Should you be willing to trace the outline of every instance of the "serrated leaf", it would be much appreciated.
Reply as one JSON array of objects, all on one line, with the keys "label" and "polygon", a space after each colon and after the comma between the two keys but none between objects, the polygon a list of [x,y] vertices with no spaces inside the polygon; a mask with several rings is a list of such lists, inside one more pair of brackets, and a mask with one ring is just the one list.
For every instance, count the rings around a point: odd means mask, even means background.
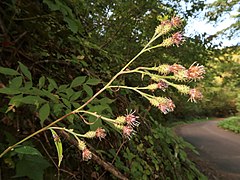
[{"label": "serrated leaf", "polygon": [[51,132],[54,140],[55,146],[57,150],[58,156],[58,167],[60,167],[63,157],[63,150],[61,140],[56,132],[52,129],[50,129]]},{"label": "serrated leaf", "polygon": [[92,78],[91,79],[89,78],[86,83],[86,84],[91,85],[96,85],[100,83],[100,79]]},{"label": "serrated leaf", "polygon": [[14,78],[10,81],[9,86],[11,88],[16,88],[16,89],[20,87],[22,84],[22,76],[19,76]]},{"label": "serrated leaf", "polygon": [[33,155],[42,156],[40,152],[35,148],[30,146],[21,146],[16,148],[15,147],[14,151],[21,154]]},{"label": "serrated leaf", "polygon": [[31,81],[32,81],[32,77],[31,73],[25,65],[24,66],[21,62],[17,62],[19,63],[19,66],[23,74]]},{"label": "serrated leaf", "polygon": [[13,95],[21,93],[19,90],[19,89],[4,87],[6,88],[0,88],[0,93],[4,94]]},{"label": "serrated leaf", "polygon": [[16,75],[20,75],[20,73],[15,70],[8,68],[0,67],[0,72],[1,74],[10,75],[14,75],[12,76]]},{"label": "serrated leaf", "polygon": [[76,77],[72,82],[70,87],[73,88],[81,85],[85,82],[86,78],[86,76],[78,76],[80,77]]},{"label": "serrated leaf", "polygon": [[93,96],[93,91],[91,87],[85,84],[83,86],[84,91],[89,95],[87,96],[91,96],[89,97]]},{"label": "serrated leaf", "polygon": [[38,85],[39,89],[41,89],[45,84],[45,79],[47,79],[43,76],[41,77],[40,77]]},{"label": "serrated leaf", "polygon": [[48,103],[44,104],[39,110],[39,116],[41,123],[42,127],[45,120],[46,120],[50,113],[50,107]]}]

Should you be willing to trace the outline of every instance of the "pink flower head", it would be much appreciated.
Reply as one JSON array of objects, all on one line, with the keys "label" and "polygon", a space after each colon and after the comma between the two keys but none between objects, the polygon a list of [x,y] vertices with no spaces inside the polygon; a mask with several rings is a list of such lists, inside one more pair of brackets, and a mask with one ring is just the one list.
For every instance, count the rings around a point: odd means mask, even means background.
[{"label": "pink flower head", "polygon": [[101,141],[101,138],[105,138],[106,136],[105,129],[101,128],[97,128],[96,133],[96,137],[98,137]]},{"label": "pink flower head", "polygon": [[170,25],[171,27],[171,24],[172,26],[171,21],[167,20],[165,20],[161,22],[161,25],[165,26],[166,25]]},{"label": "pink flower head", "polygon": [[181,33],[179,32],[177,32],[172,35],[172,40],[173,44],[176,44],[177,46],[180,45],[183,40],[183,37]]},{"label": "pink flower head", "polygon": [[160,80],[162,81],[159,81],[157,85],[158,85],[158,88],[164,91],[168,88],[168,84],[164,81]]},{"label": "pink flower head", "polygon": [[189,93],[190,97],[189,100],[192,102],[197,102],[195,101],[203,98],[203,97],[202,93],[196,89],[194,88],[195,89],[190,89]]},{"label": "pink flower head", "polygon": [[136,120],[140,117],[134,115],[135,111],[131,112],[130,110],[130,113],[126,115],[125,116],[125,120],[127,124],[128,125],[134,127],[135,126],[139,126],[140,122]]},{"label": "pink flower head", "polygon": [[127,125],[123,127],[123,135],[124,137],[129,139],[130,141],[131,136],[135,134],[136,132],[131,126]]},{"label": "pink flower head", "polygon": [[203,74],[205,74],[204,66],[201,65],[200,67],[199,64],[195,65],[194,64],[196,63],[194,63],[189,67],[188,72],[188,78],[191,79],[201,79],[203,78]]},{"label": "pink flower head", "polygon": [[179,17],[174,17],[171,19],[171,23],[173,27],[177,27],[181,26],[182,22],[181,18]]},{"label": "pink flower head", "polygon": [[82,157],[84,161],[87,161],[91,159],[92,158],[92,154],[91,151],[89,151],[86,147],[82,152]]},{"label": "pink flower head", "polygon": [[184,69],[186,68],[181,65],[178,64],[174,64],[170,66],[169,69],[170,72],[177,73],[180,71],[186,70]]},{"label": "pink flower head", "polygon": [[163,103],[160,103],[158,106],[158,107],[164,114],[168,114],[166,113],[174,111],[175,105],[171,99],[165,99],[167,100]]}]

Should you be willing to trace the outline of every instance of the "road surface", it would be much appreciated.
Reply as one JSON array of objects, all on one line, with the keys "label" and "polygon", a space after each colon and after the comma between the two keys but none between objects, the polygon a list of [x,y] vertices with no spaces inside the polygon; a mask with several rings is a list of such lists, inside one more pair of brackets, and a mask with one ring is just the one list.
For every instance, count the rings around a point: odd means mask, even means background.
[{"label": "road surface", "polygon": [[240,134],[235,134],[232,132],[224,130],[218,127],[217,126],[218,120],[212,121],[200,122],[184,125],[177,127],[176,132],[179,136],[181,136],[188,142],[195,146],[199,153],[202,160],[207,162],[214,166],[214,168],[226,174],[230,175],[227,180],[240,180]]}]

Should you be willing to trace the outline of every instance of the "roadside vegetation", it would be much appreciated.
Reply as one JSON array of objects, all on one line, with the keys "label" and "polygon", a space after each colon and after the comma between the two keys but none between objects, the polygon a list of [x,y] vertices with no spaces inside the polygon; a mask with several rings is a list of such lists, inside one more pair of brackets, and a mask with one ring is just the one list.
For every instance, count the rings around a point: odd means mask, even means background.
[{"label": "roadside vegetation", "polygon": [[235,117],[230,117],[225,119],[225,120],[219,122],[218,125],[218,126],[227,130],[229,130],[235,133],[240,133],[240,116],[233,116]]},{"label": "roadside vegetation", "polygon": [[[239,46],[220,48],[211,42],[211,38],[205,39],[200,34],[193,37],[182,37],[187,20],[193,17],[195,12],[200,11],[207,6],[201,1],[193,1],[186,12],[179,13],[182,5],[181,1],[134,0],[126,1],[86,0],[82,1],[68,0],[34,0],[14,1],[0,1],[0,128],[0,171],[3,175],[2,179],[25,178],[37,180],[58,178],[59,179],[192,179],[200,179],[204,177],[188,158],[184,149],[188,148],[194,151],[192,147],[174,134],[168,125],[180,120],[198,119],[217,116],[224,117],[237,113],[237,88],[239,84]],[[220,13],[236,4],[234,0],[231,4],[213,4],[209,10]],[[209,13],[209,19],[213,19],[214,13]]]}]

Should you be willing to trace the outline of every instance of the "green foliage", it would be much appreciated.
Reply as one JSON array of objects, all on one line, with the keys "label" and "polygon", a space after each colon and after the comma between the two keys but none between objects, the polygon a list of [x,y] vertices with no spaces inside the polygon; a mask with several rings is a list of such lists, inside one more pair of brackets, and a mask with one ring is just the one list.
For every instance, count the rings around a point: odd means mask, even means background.
[{"label": "green foliage", "polygon": [[[15,77],[9,81],[9,87],[5,87],[0,89],[0,93],[8,95],[13,95],[10,97],[9,106],[7,112],[19,107],[26,105],[34,105],[36,111],[37,110],[41,125],[43,126],[45,120],[48,119],[51,114],[55,116],[63,115],[80,106],[80,102],[84,102],[85,100],[93,95],[93,91],[92,86],[98,85],[100,82],[100,80],[95,78],[87,78],[87,81],[85,82],[87,76],[81,76],[77,77],[69,84],[62,85],[58,86],[55,80],[43,76],[39,78],[38,86],[34,87],[33,85],[32,76],[30,72],[26,66],[19,62],[22,75]],[[111,109],[109,105],[112,101],[108,98],[104,98],[97,101],[100,106],[94,106],[90,108],[94,111],[101,113],[105,110],[106,113],[111,113]],[[73,124],[73,120],[77,117],[71,116],[67,119]],[[18,75],[17,71],[11,69],[7,69],[7,75],[9,72],[13,72]],[[95,129],[101,125],[94,125]],[[6,69],[1,73],[6,74]],[[25,78],[29,79],[26,82]],[[83,99],[83,101],[79,99]]]},{"label": "green foliage", "polygon": [[[1,60],[0,65],[1,81],[6,87],[0,89],[0,94],[3,101],[0,116],[6,121],[1,121],[1,127],[9,127],[16,133],[16,126],[22,136],[33,132],[52,121],[78,107],[85,102],[127,62],[148,41],[160,19],[166,19],[176,14],[175,10],[180,1],[166,1],[166,2],[151,0],[147,2],[143,0],[137,1],[120,1],[116,0],[110,1],[87,1],[49,0],[40,1],[36,0],[26,0],[24,1],[4,1],[0,2],[2,10],[0,16],[2,24],[7,28],[2,30],[5,36],[0,36],[1,46]],[[116,159],[115,166],[133,178],[174,178],[184,175],[189,179],[200,177],[198,173],[187,159],[183,151],[185,144],[174,136],[165,127],[155,124],[160,127],[161,131],[156,127],[141,131],[142,138],[132,142],[130,147],[125,149]],[[203,44],[198,39],[186,39],[186,45],[178,48],[172,47],[157,50],[142,56],[133,66],[151,66],[167,63],[171,64],[180,62],[184,65],[189,66],[195,61],[202,63],[206,62],[208,54]],[[116,114],[124,114],[127,109],[138,109],[140,105],[142,110],[149,108],[140,97],[126,91],[120,93],[107,91],[86,107],[91,112],[96,112],[107,117]],[[96,164],[79,162],[79,152],[74,151],[62,138],[62,143],[56,144],[57,152],[46,146],[51,156],[58,157],[58,164],[75,174],[89,180]],[[19,176],[27,176],[34,179],[41,178],[46,165],[38,155],[22,154],[16,170]],[[95,130],[100,126],[109,127],[101,119],[91,116],[84,116],[89,122],[91,126],[85,126],[77,115],[71,115],[59,125],[74,129],[79,133],[85,132],[89,130]],[[112,157],[115,156],[118,147],[113,145],[120,143],[120,138],[114,138],[115,134],[111,132],[111,137],[105,141],[103,147],[94,141],[90,143],[106,152],[112,147]],[[142,80],[134,76],[122,77],[115,84],[125,84],[129,86],[138,86],[150,80]],[[161,117],[160,122],[170,119],[174,116],[179,117],[179,113],[167,117],[153,111],[153,117],[149,126]],[[186,11],[185,15],[190,14],[203,7],[203,2],[193,2],[193,9]],[[189,105],[185,105],[186,99],[179,99],[179,105],[186,107],[182,113],[183,117],[188,117]],[[36,162],[33,168],[38,164],[42,169],[26,172],[30,165],[35,158]],[[62,145],[67,155],[61,164],[61,145]],[[4,139],[1,143],[0,149],[6,148],[9,144]],[[13,164],[20,159],[10,158],[9,162]],[[39,139],[46,144],[46,139],[40,135]],[[175,90],[169,92],[170,97],[174,97]],[[6,133],[2,136],[10,140],[10,135]],[[192,115],[198,107],[194,107],[192,111]],[[35,172],[38,177],[33,177]],[[110,127],[107,131],[111,131]],[[193,172],[197,172],[194,176]]]},{"label": "green foliage", "polygon": [[50,164],[43,158],[39,156],[33,155],[22,155],[24,156],[19,156],[19,159],[17,163],[16,164],[16,174],[14,177],[14,178],[21,177],[26,177],[26,175],[29,179],[36,180],[42,180],[43,178],[44,170],[50,166]]},{"label": "green foliage", "polygon": [[[188,148],[194,151],[193,147],[175,135],[170,128],[166,128],[155,122],[154,125],[149,132],[144,135],[142,134],[138,135],[138,137],[134,139],[134,142],[130,143],[128,147],[124,150],[122,158],[116,158],[115,166],[119,169],[130,175],[130,179],[184,179],[206,179],[196,168],[193,163],[188,160],[186,152],[184,150]],[[116,152],[112,149],[108,151],[114,156]]]},{"label": "green foliage", "polygon": [[240,117],[236,116],[237,117],[231,117],[227,118],[224,120],[219,122],[218,125],[223,128],[234,132],[236,133],[240,133]]}]

